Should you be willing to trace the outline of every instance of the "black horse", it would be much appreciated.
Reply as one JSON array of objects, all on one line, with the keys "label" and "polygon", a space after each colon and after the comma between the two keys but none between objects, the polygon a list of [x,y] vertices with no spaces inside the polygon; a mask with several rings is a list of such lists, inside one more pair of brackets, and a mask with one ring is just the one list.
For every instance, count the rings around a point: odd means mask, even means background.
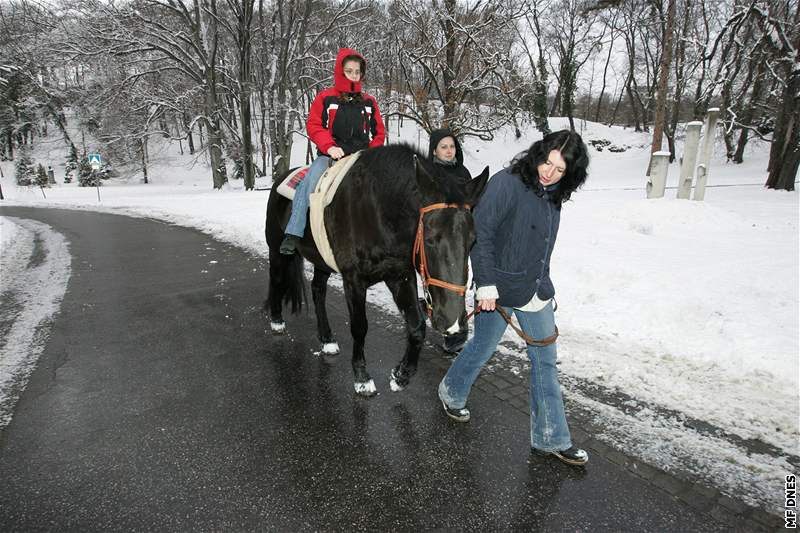
[{"label": "black horse", "polygon": [[[372,396],[377,390],[366,368],[364,344],[367,331],[366,300],[367,288],[381,281],[385,282],[406,322],[407,344],[403,358],[391,373],[391,390],[402,390],[416,371],[418,358],[425,335],[425,318],[418,302],[416,267],[420,267],[425,283],[425,294],[433,328],[443,332],[458,327],[458,320],[465,309],[463,296],[468,274],[468,252],[475,238],[471,210],[482,193],[488,179],[488,169],[465,185],[458,185],[453,179],[436,175],[435,166],[407,145],[393,145],[368,149],[362,153],[340,185],[332,203],[325,208],[324,220],[334,257],[341,274],[349,312],[353,345],[352,363],[357,394]],[[295,255],[280,255],[279,248],[290,213],[291,202],[273,190],[268,200],[265,234],[269,249],[270,283],[267,303],[273,332],[285,331],[282,310],[283,303],[290,303],[293,312],[298,312],[304,299],[303,256],[314,265],[312,293],[317,319],[318,337],[326,354],[337,354],[339,350],[331,331],[325,306],[327,283],[332,270],[320,256],[308,227]]]}]

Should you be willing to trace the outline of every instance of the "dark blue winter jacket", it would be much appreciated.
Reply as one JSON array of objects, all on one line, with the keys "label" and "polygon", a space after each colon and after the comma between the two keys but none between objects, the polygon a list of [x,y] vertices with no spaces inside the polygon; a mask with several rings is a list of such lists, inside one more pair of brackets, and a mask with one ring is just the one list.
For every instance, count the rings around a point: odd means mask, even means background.
[{"label": "dark blue winter jacket", "polygon": [[510,307],[521,307],[528,303],[536,293],[542,301],[554,297],[555,291],[549,275],[550,260],[560,221],[560,209],[550,201],[547,191],[559,185],[535,189],[525,186],[518,175],[513,174],[506,168],[493,175],[473,213],[475,222],[476,242],[470,253],[473,271],[473,277],[478,288],[495,285],[499,294],[498,305]]}]

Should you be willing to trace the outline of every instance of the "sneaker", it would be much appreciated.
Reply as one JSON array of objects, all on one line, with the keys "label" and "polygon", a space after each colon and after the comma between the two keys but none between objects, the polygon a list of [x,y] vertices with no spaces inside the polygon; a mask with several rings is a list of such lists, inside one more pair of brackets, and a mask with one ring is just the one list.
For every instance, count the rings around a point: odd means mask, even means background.
[{"label": "sneaker", "polygon": [[441,400],[445,412],[450,418],[459,422],[468,422],[470,419],[470,411],[466,407],[462,408],[452,408],[448,406],[444,400]]},{"label": "sneaker", "polygon": [[588,453],[584,450],[573,446],[565,450],[546,451],[532,448],[533,452],[539,455],[546,456],[550,455],[554,456],[563,462],[570,465],[579,466],[585,465],[588,461]]},{"label": "sneaker", "polygon": [[291,255],[295,253],[297,246],[301,239],[300,237],[290,234],[286,234],[280,246],[280,253],[286,255]]}]

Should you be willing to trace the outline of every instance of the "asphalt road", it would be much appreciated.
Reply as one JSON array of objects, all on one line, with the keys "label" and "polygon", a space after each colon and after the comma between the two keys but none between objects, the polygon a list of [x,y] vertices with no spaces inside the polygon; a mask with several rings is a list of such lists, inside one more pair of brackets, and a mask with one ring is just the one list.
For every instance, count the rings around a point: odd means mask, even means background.
[{"label": "asphalt road", "polygon": [[266,292],[267,262],[201,233],[156,221],[78,211],[1,207],[0,215],[29,218],[49,224],[68,239],[72,256],[72,277],[45,349],[8,427],[0,432],[0,531],[103,531],[126,530],[180,531],[435,530],[460,531],[707,531],[731,529],[603,457],[594,456],[585,470],[528,454],[528,417],[493,396],[476,389],[470,401],[474,421],[461,425],[446,418],[435,396],[443,367],[424,363],[440,356],[427,346],[412,385],[402,393],[389,392],[388,373],[402,355],[404,336],[398,320],[372,307],[366,359],[380,394],[369,400],[354,395],[349,357],[350,344],[344,300],[336,290],[329,293],[330,318],[344,354],[330,361],[319,356],[312,312],[287,317],[288,335],[273,336],[261,308]]}]

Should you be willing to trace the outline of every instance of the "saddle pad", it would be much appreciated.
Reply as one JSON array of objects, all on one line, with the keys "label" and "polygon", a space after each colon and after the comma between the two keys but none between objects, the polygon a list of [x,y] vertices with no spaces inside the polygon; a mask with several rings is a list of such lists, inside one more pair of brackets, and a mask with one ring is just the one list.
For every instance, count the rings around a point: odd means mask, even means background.
[{"label": "saddle pad", "polygon": [[313,237],[318,250],[325,261],[334,271],[340,272],[333,255],[328,238],[324,223],[324,208],[331,203],[340,184],[353,164],[359,159],[360,151],[339,160],[323,174],[315,190],[310,196],[310,223]]},{"label": "saddle pad", "polygon": [[303,166],[289,173],[287,177],[279,184],[276,190],[279,194],[291,200],[293,200],[297,186],[301,183],[311,166]]}]

